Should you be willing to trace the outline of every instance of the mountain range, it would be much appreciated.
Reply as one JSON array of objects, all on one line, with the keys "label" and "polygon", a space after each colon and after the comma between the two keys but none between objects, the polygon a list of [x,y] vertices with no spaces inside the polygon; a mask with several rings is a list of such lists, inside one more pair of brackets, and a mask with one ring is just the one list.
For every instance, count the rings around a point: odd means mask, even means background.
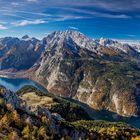
[{"label": "mountain range", "polygon": [[92,108],[96,110],[102,111],[103,110],[113,112],[121,116],[128,117],[140,117],[140,62],[139,64],[140,56],[140,44],[133,44],[121,43],[121,42],[103,38],[99,39],[91,39],[87,37],[83,34],[77,31],[68,30],[66,31],[57,31],[50,34],[46,37],[41,40],[35,38],[31,38],[27,35],[21,38],[17,38],[7,37],[0,39],[0,72],[7,74],[7,72],[11,73],[15,73],[16,76],[29,78],[41,84],[51,93],[64,97],[75,99],[88,105]]}]

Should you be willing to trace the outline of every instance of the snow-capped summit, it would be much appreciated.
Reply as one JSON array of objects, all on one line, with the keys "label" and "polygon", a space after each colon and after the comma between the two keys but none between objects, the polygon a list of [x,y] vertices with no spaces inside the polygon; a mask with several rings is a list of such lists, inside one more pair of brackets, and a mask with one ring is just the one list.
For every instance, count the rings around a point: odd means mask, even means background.
[{"label": "snow-capped summit", "polygon": [[96,47],[98,46],[98,42],[95,41],[87,37],[83,34],[77,31],[71,30],[67,30],[65,31],[57,31],[50,34],[42,40],[42,44],[43,42],[47,47],[47,44],[61,44],[62,42],[66,43],[70,43],[73,42],[78,46],[81,48],[85,48],[91,51],[95,51],[94,52],[96,51],[95,48]]},{"label": "snow-capped summit", "polygon": [[[138,52],[140,52],[140,47],[138,47],[135,45],[125,44],[119,41],[110,39],[104,38],[103,37],[99,39],[91,39],[85,36],[85,35],[78,31],[71,30],[68,30],[64,31],[56,31],[50,34],[41,41],[41,44],[45,44],[45,46],[51,50],[50,47],[51,46],[55,47],[56,48],[64,46],[63,45],[59,45],[64,43],[68,45],[64,45],[70,48],[69,49],[73,50],[77,50],[77,48],[75,48],[75,44],[79,47],[79,48],[83,48],[98,54],[100,54],[100,48],[98,47],[105,47],[114,49],[114,51],[118,50],[124,53],[132,53],[133,51]],[[75,43],[73,45],[72,41],[73,42]],[[54,51],[54,48],[53,49]]]}]

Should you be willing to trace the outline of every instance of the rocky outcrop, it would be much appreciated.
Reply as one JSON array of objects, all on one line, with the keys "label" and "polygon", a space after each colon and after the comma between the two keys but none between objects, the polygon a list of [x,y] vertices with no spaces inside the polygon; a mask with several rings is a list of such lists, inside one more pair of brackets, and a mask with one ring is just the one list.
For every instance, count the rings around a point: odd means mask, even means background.
[{"label": "rocky outcrop", "polygon": [[11,91],[6,89],[5,87],[1,86],[0,87],[0,94],[1,104],[3,100],[3,103],[7,105],[8,106],[13,110],[19,107],[20,103],[20,98],[19,100],[18,96],[14,95],[16,94],[12,92]]},{"label": "rocky outcrop", "polygon": [[[49,111],[50,105],[52,106],[56,104],[55,100],[54,102],[53,99],[53,98],[46,95],[45,96],[39,95],[38,96],[38,92],[37,88],[36,91],[29,93],[23,90],[21,90],[25,93],[21,95],[19,93],[17,94],[12,92],[1,86],[0,89],[0,104],[1,108],[3,107],[5,111],[8,109],[8,113],[12,112],[12,113],[9,117],[13,115],[13,120],[16,126],[18,126],[20,123],[20,129],[22,125],[26,124],[30,126],[34,125],[35,129],[37,125],[42,125],[42,128],[44,124],[43,123],[45,123],[45,127],[46,129],[47,130],[43,129],[45,134],[45,131],[49,131],[51,135],[58,135],[58,137],[71,137],[73,140],[81,138],[85,139],[86,135],[86,133],[81,131],[81,130],[72,129],[71,127],[61,124],[61,120],[64,124],[65,123],[65,119],[61,117],[61,115],[57,113],[52,113]],[[2,138],[6,137],[6,133],[7,135],[9,134],[4,131],[4,133],[0,128],[0,138]],[[1,123],[5,121],[9,121],[7,117],[0,119],[0,125],[2,129]],[[21,133],[19,132],[21,131],[14,128],[13,132]],[[11,124],[10,132],[12,129],[12,125],[14,124]],[[19,109],[21,114],[19,115],[18,113]],[[7,123],[3,129],[6,128]],[[22,120],[22,123],[20,122],[21,123],[18,122]],[[10,123],[12,121],[11,119]]]}]

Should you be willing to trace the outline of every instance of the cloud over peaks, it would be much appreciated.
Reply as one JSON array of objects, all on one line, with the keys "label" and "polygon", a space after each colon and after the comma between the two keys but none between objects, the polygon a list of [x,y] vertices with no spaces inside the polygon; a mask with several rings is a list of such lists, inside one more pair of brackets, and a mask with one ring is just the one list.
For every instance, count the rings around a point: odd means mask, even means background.
[{"label": "cloud over peaks", "polygon": [[9,29],[7,27],[1,24],[0,25],[0,30],[2,30]]},{"label": "cloud over peaks", "polygon": [[40,24],[47,23],[47,21],[39,19],[35,19],[37,20],[23,20],[17,21],[12,23],[12,25],[17,26],[23,26],[32,25],[36,25]]}]

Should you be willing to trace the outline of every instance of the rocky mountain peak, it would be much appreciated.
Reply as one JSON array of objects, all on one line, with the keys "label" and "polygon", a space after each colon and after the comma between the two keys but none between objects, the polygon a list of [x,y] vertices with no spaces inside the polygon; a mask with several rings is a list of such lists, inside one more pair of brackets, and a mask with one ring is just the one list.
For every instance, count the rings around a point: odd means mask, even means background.
[{"label": "rocky mountain peak", "polygon": [[86,38],[86,36],[81,33],[77,31],[69,30],[65,30],[67,31],[56,31],[50,34],[42,40],[47,40],[47,41],[51,40],[49,41],[54,40],[61,41],[68,40],[70,38],[75,41],[77,39],[78,40],[80,38]]},{"label": "rocky mountain peak", "polygon": [[78,36],[82,35],[80,36],[85,36],[85,35],[78,31],[71,30],[68,30],[64,31],[56,31],[49,35],[53,36],[57,36],[70,37]]},{"label": "rocky mountain peak", "polygon": [[37,39],[35,38],[33,38],[27,35],[24,35],[21,39],[21,40],[28,41],[37,41]]},{"label": "rocky mountain peak", "polygon": [[71,30],[68,30],[64,31],[57,31],[50,34],[42,40],[42,44],[44,44],[48,49],[48,46],[54,46],[55,43],[55,46],[60,47],[64,46],[62,44],[68,44],[66,45],[65,46],[65,47],[70,46],[71,49],[72,47],[72,51],[74,47],[74,51],[76,49],[75,46],[78,46],[80,48],[84,48],[94,52],[96,52],[96,50],[94,48],[98,46],[98,42],[95,41],[87,37],[83,34],[78,31]]},{"label": "rocky mountain peak", "polygon": [[27,35],[25,35],[21,38],[24,39],[26,39],[31,38]]}]

